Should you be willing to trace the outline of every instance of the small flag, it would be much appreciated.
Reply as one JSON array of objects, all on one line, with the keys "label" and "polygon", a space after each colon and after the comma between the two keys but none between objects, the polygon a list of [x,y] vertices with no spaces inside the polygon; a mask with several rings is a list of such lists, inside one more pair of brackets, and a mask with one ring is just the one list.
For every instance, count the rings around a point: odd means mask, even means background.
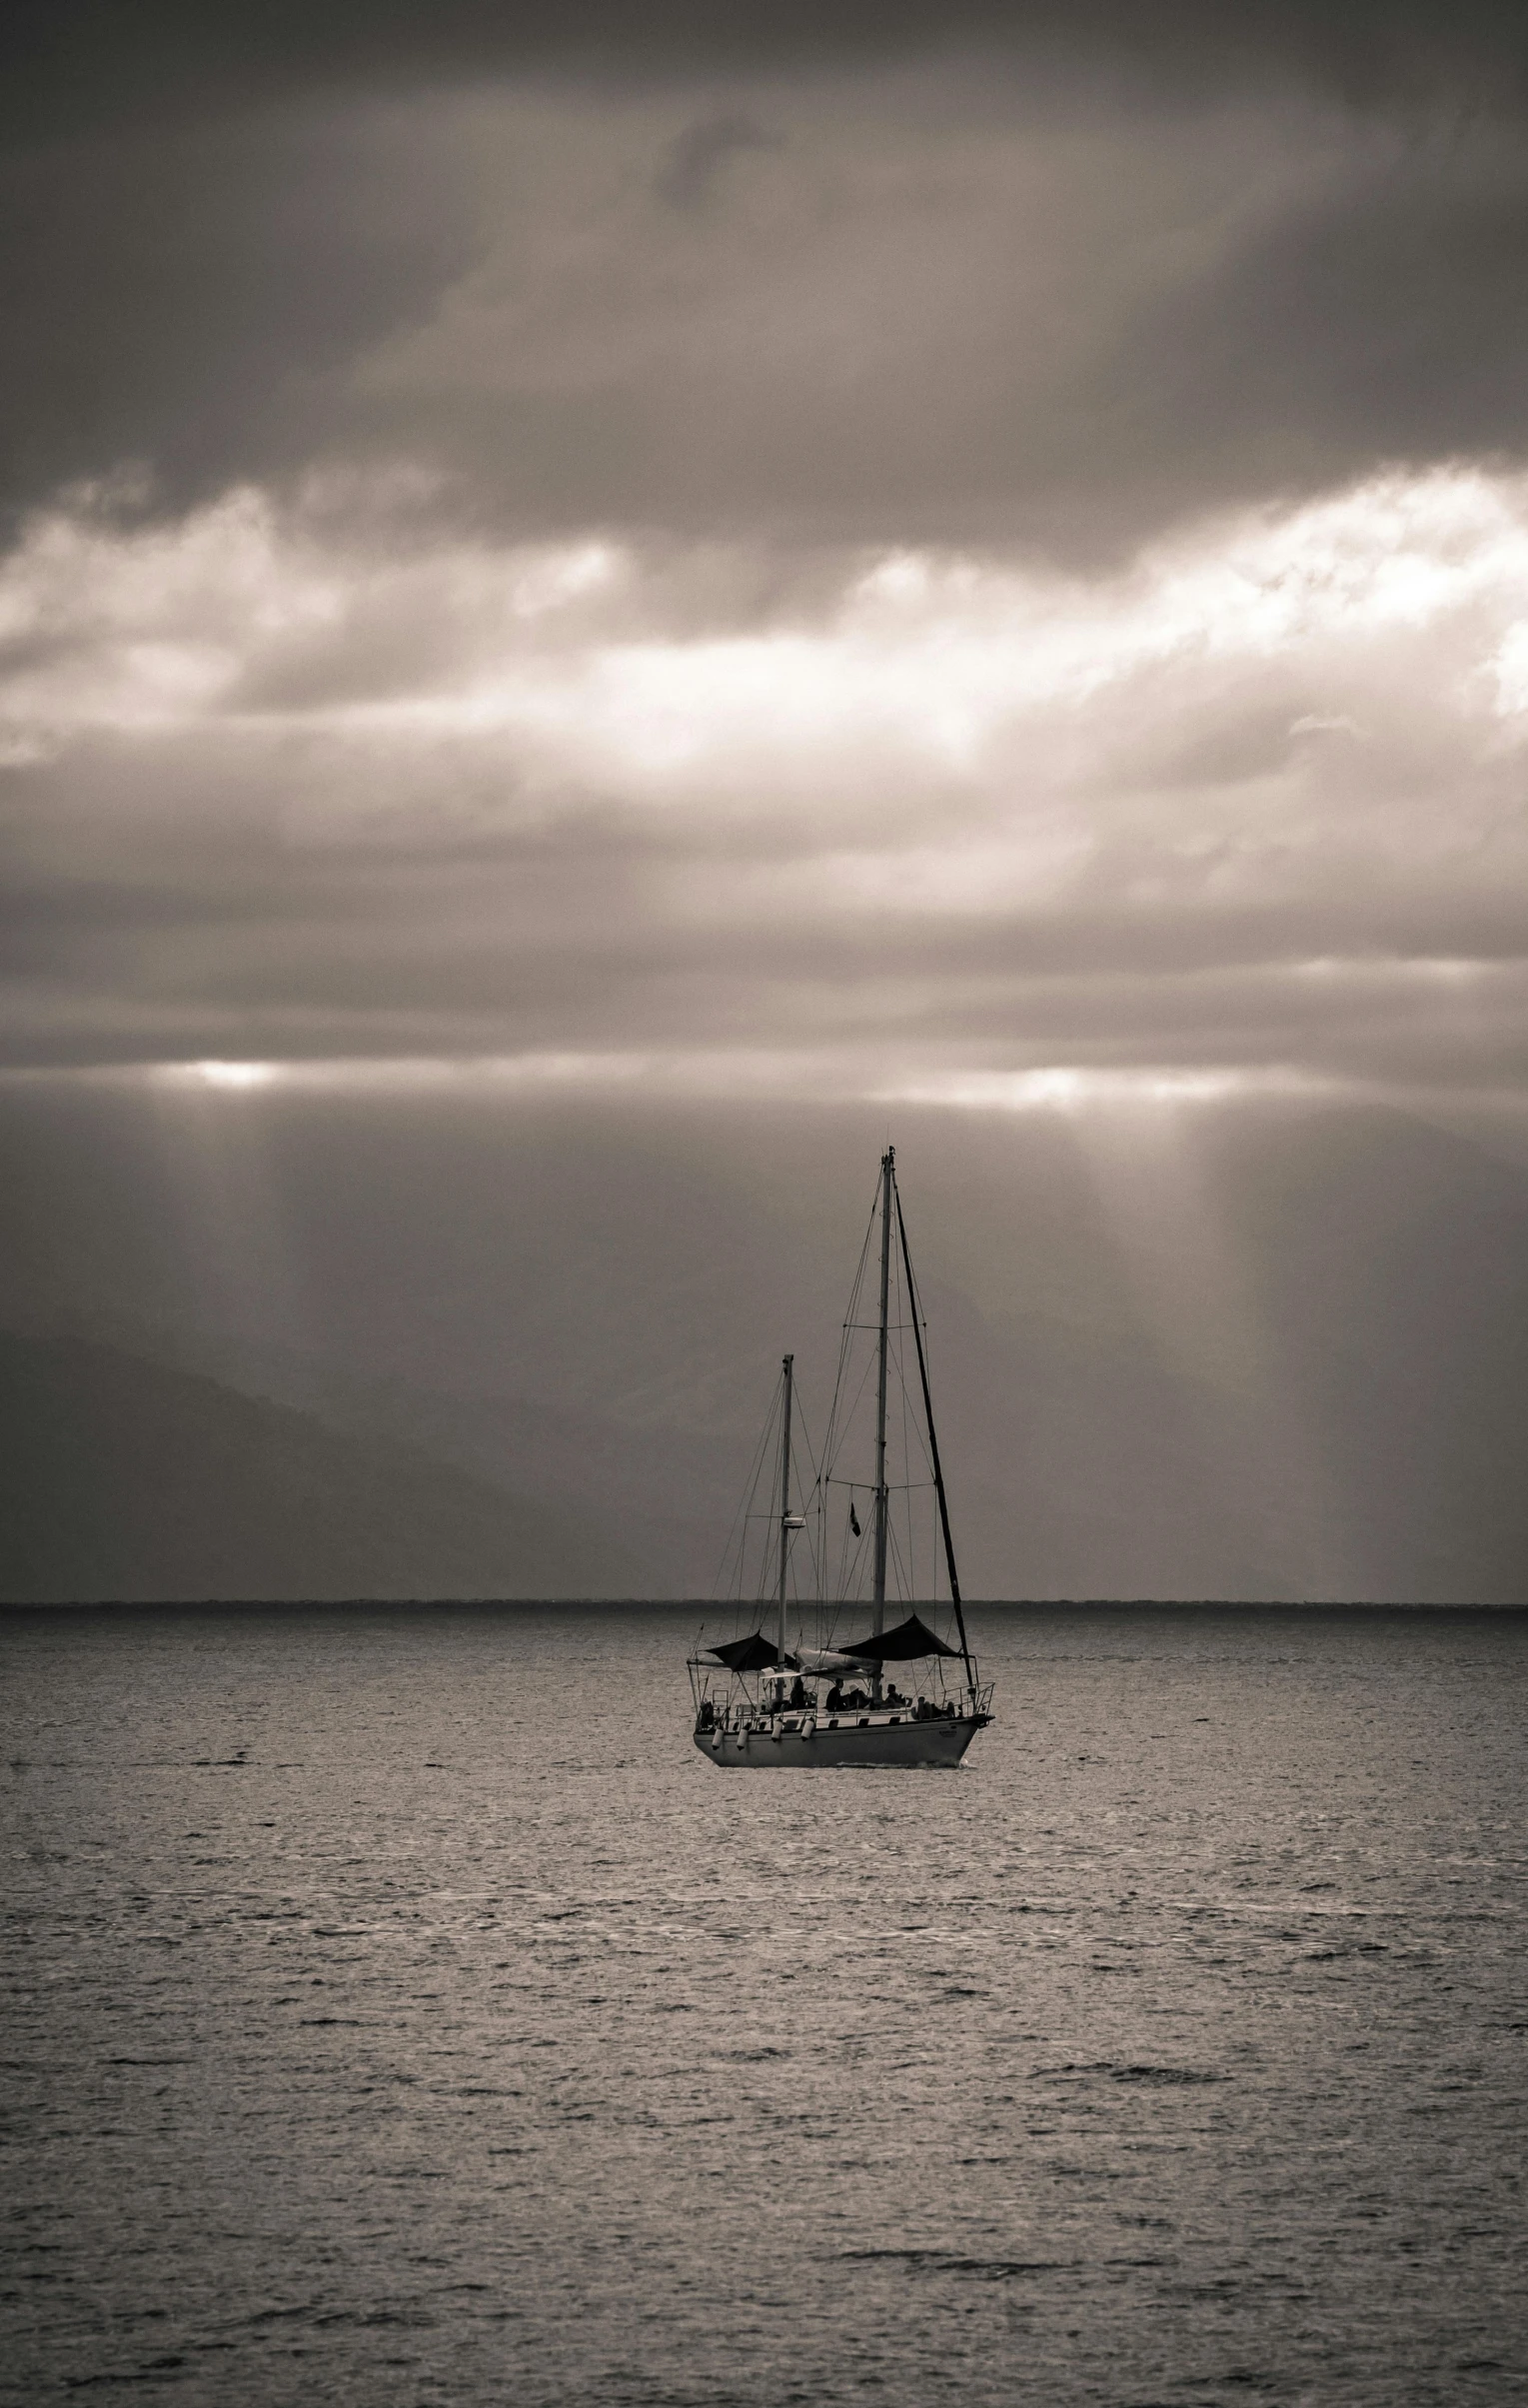
[{"label": "small flag", "polygon": [[861,1536],[861,1529],[851,1497],[849,1505],[849,1524],[852,1534],[856,1537]]}]

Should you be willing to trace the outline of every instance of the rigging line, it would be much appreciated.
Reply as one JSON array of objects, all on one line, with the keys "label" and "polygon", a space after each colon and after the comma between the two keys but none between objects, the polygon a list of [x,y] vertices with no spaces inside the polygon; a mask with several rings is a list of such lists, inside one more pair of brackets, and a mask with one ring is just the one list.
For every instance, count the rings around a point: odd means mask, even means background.
[{"label": "rigging line", "polygon": [[797,1390],[795,1396],[795,1411],[800,1433],[800,1450],[793,1449],[794,1454],[804,1453],[806,1464],[812,1475],[809,1484],[802,1481],[800,1502],[796,1509],[801,1515],[803,1527],[801,1535],[806,1539],[805,1551],[811,1562],[814,1576],[813,1586],[820,1591],[822,1566],[821,1553],[811,1536],[811,1505],[821,1486],[821,1474],[812,1446],[807,1418]]},{"label": "rigging line", "polygon": [[[873,1497],[875,1483],[864,1475],[849,1476],[831,1472],[820,1475],[820,1485],[835,1486]],[[931,1468],[914,1464],[906,1467],[917,1475],[906,1479],[888,1480],[886,1484],[888,1491],[900,1491],[906,1489],[920,1490],[934,1486]]]},{"label": "rigging line", "polygon": [[803,1445],[812,1474],[810,1485],[804,1489],[798,1510],[802,1516],[805,1551],[811,1567],[811,1594],[807,1597],[801,1597],[797,1576],[796,1600],[803,1616],[801,1627],[804,1632],[804,1610],[807,1603],[815,1603],[815,1632],[817,1643],[821,1643],[822,1601],[827,1585],[826,1497],[822,1461],[813,1448],[804,1408],[800,1410]]},{"label": "rigging line", "polygon": [[893,1527],[888,1527],[888,1545],[896,1578],[895,1585],[902,1600],[910,1605],[914,1600],[910,1562],[903,1557],[899,1535]]},{"label": "rigging line", "polygon": [[[862,1479],[850,1479],[829,1475],[820,1483],[825,1486],[839,1486],[854,1491],[862,1491],[873,1496],[873,1483]],[[899,1493],[906,1490],[917,1491],[934,1488],[934,1482],[930,1473],[929,1477],[887,1483],[888,1493]]]},{"label": "rigging line", "polygon": [[[830,1464],[850,1438],[876,1366],[873,1352],[861,1365],[856,1382],[853,1377],[854,1334],[867,1332],[878,1336],[878,1320],[873,1324],[858,1322],[845,1323],[840,1342],[839,1357],[828,1439],[824,1441],[823,1463]],[[877,1215],[872,1214],[855,1288],[862,1286],[865,1264],[869,1260],[870,1242],[877,1226]]]},{"label": "rigging line", "polygon": [[[801,1527],[796,1535],[796,1545],[791,1550],[791,1577],[798,1607],[820,1592],[822,1585],[822,1559],[810,1525],[810,1502],[819,1488],[814,1475],[809,1488],[802,1488],[801,1501],[794,1508],[801,1520]],[[796,1571],[796,1562],[804,1554],[810,1568],[810,1590],[801,1590],[801,1572]],[[806,1442],[806,1460],[810,1465],[810,1442]]]},{"label": "rigging line", "polygon": [[[736,1512],[724,1549],[717,1577],[718,1593],[723,1596],[736,1595],[736,1601],[741,1603],[747,1565],[747,1530],[764,1459],[770,1454],[780,1406],[779,1392],[777,1388],[758,1443],[740,1508]],[[735,1543],[738,1547],[736,1592],[727,1585],[727,1576]]]},{"label": "rigging line", "polygon": [[851,1326],[857,1311],[867,1264],[870,1257],[870,1244],[874,1226],[874,1217],[872,1213],[861,1248],[860,1254],[851,1286],[843,1328]]},{"label": "rigging line", "polygon": [[[836,1460],[836,1450],[846,1444],[858,1410],[863,1401],[874,1367],[873,1356],[866,1359],[859,1376],[858,1383],[841,1417],[841,1426],[836,1436],[835,1451],[829,1455],[824,1446],[823,1462],[826,1467]],[[860,1481],[861,1485],[873,1484]]]},{"label": "rigging line", "polygon": [[844,1440],[847,1425],[851,1422],[858,1403],[858,1391],[845,1399],[845,1384],[850,1372],[848,1340],[844,1340],[835,1377],[833,1400],[823,1450],[823,1461],[833,1461]]},{"label": "rigging line", "polygon": [[[925,1433],[914,1414],[911,1418],[910,1426],[912,1435],[917,1439],[917,1451],[932,1477],[932,1461]],[[908,1448],[908,1462],[910,1467],[912,1449],[909,1439]],[[906,1402],[906,1384],[904,1381],[903,1390],[904,1407]]]},{"label": "rigging line", "polygon": [[951,1595],[968,1689],[974,1701],[975,1676],[967,1640],[934,1423],[923,1340],[921,1311],[898,1193],[896,1199],[898,1230],[913,1312],[913,1326],[926,1423]]},{"label": "rigging line", "polygon": [[[908,1398],[901,1344],[897,1343],[896,1354],[903,1469],[910,1470],[910,1447],[908,1437]],[[903,1483],[904,1497],[902,1510],[906,1525],[908,1556],[907,1574],[909,1590],[915,1589],[915,1554],[911,1510],[911,1489],[909,1481]],[[898,1252],[896,1259],[896,1285],[899,1306],[902,1293],[902,1266]]]},{"label": "rigging line", "polygon": [[[909,1598],[915,1598],[919,1592],[919,1563],[918,1534],[913,1515],[914,1487],[920,1485],[911,1478],[917,1453],[913,1441],[916,1419],[908,1381],[904,1337],[907,1324],[905,1320],[900,1325],[897,1350],[903,1466],[905,1475],[900,1509],[906,1530],[907,1548],[907,1579]],[[901,1250],[898,1245],[895,1249],[898,1302],[904,1311],[910,1309]]]},{"label": "rigging line", "polygon": [[842,1326],[832,1402],[824,1448],[824,1460],[830,1460],[836,1452],[840,1397],[844,1373],[851,1346],[851,1329],[855,1324],[863,1282],[877,1225],[878,1196],[877,1204],[870,1212],[848,1301],[847,1316]]}]

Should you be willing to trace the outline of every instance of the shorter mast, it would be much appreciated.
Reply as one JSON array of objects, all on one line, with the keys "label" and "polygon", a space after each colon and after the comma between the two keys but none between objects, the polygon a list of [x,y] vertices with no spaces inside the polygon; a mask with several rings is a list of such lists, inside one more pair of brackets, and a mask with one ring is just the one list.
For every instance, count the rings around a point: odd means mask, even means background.
[{"label": "shorter mast", "polygon": [[788,1546],[792,1519],[789,1498],[793,1354],[787,1353],[782,1357],[782,1380],[783,1384],[778,1579],[777,1671],[783,1675],[786,1647],[786,1594]]},{"label": "shorter mast", "polygon": [[895,1200],[900,1248],[906,1277],[932,1469],[951,1596],[968,1690],[975,1695],[975,1677],[967,1641],[931,1400],[922,1335],[920,1304],[913,1275],[903,1215],[898,1191]]}]

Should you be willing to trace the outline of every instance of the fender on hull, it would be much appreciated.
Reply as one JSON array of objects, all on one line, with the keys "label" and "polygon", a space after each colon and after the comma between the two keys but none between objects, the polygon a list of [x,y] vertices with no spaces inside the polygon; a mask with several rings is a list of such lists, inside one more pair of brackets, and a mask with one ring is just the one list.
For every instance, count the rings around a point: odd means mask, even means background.
[{"label": "fender on hull", "polygon": [[760,1769],[851,1767],[952,1768],[958,1764],[976,1731],[990,1718],[984,1714],[846,1728],[775,1732],[762,1729],[695,1731],[695,1744],[720,1769]]}]

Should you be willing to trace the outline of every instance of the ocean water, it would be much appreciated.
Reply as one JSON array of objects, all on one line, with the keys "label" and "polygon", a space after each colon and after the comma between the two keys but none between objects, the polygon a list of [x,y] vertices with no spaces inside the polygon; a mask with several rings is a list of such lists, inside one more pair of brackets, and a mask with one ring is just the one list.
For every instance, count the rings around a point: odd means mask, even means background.
[{"label": "ocean water", "polygon": [[688,1740],[687,1612],[504,1608],[64,1612],[0,1616],[5,1736],[3,2397],[428,2408],[978,2402],[1468,2404],[1528,2399],[1523,2180],[1528,2013],[1523,1804],[1528,1621],[1518,1615],[976,1610],[972,1626],[1001,1714],[957,1773],[719,1773]]}]

